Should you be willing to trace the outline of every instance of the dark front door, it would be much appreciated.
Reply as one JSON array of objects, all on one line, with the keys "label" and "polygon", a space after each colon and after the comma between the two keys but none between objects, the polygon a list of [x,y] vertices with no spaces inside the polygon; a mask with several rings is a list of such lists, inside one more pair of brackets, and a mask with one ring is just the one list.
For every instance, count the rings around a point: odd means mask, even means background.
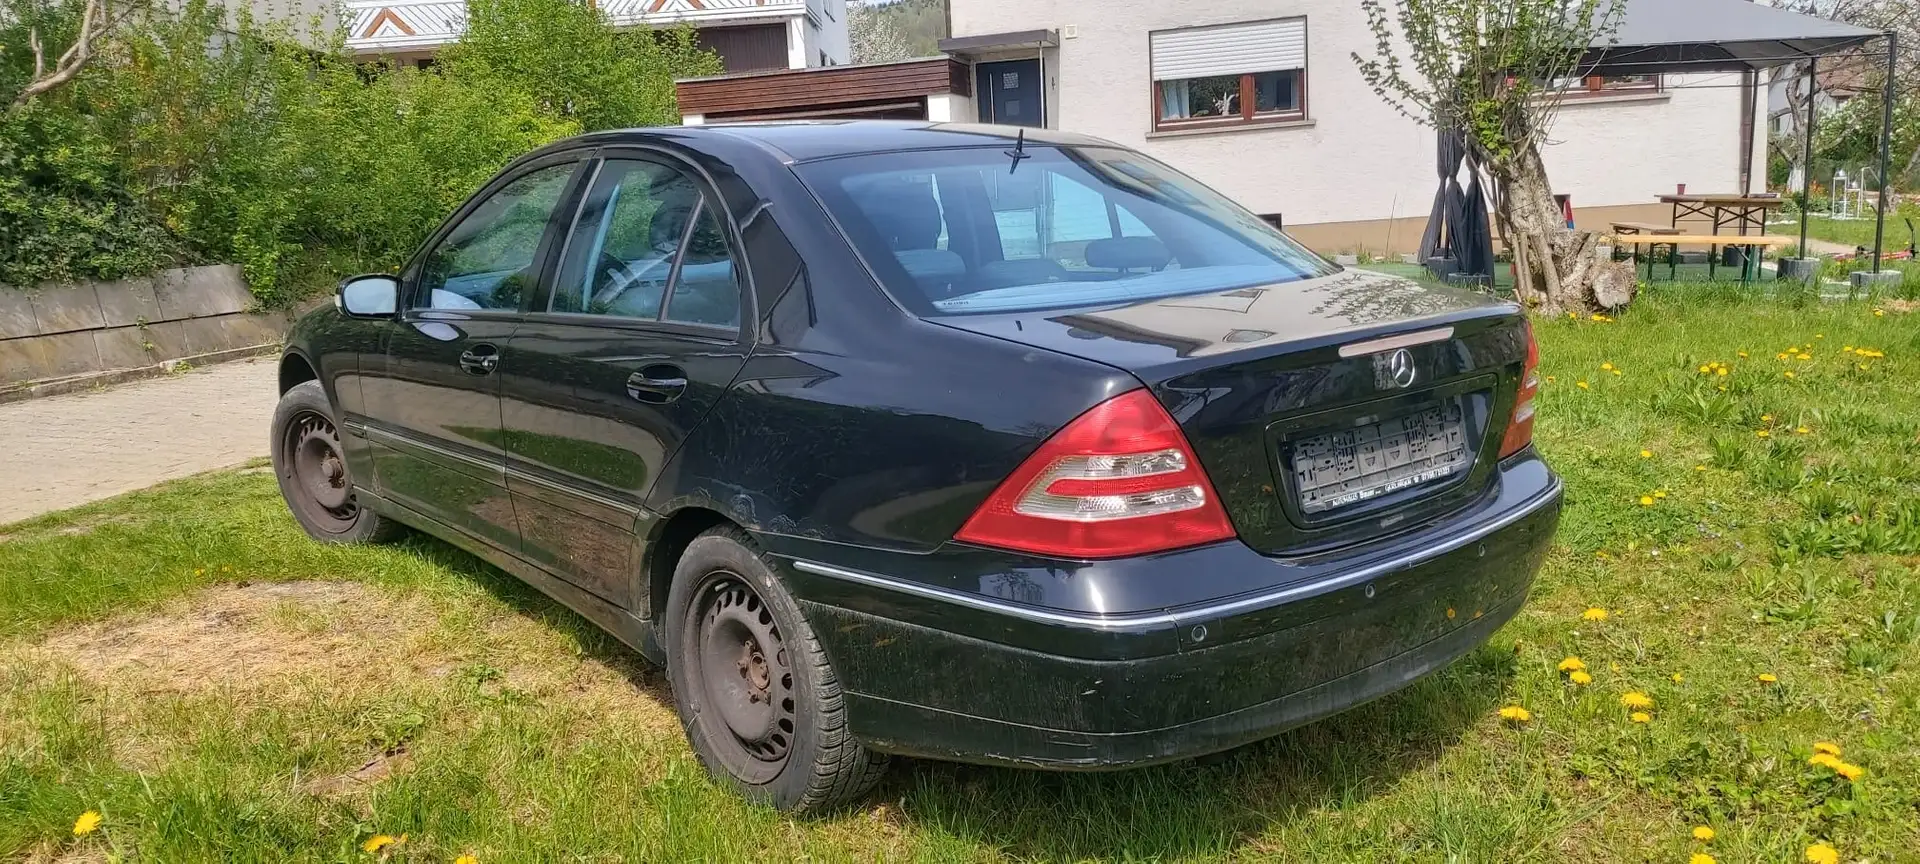
[{"label": "dark front door", "polygon": [[975,67],[981,122],[1034,127],[1044,127],[1043,92],[1040,59],[977,63]]},{"label": "dark front door", "polygon": [[503,402],[508,481],[527,559],[616,604],[633,609],[638,531],[648,494],[679,445],[720,399],[745,361],[736,235],[727,215],[693,175],[669,157],[611,157],[601,164],[566,240],[565,255],[550,290],[511,339]]},{"label": "dark front door", "polygon": [[370,381],[368,434],[380,493],[407,507],[508,550],[519,548],[519,532],[506,489],[499,392],[506,365],[505,348],[522,319],[523,303],[537,288],[555,212],[577,162],[540,165],[498,182],[463,209],[408,270],[400,318],[388,337],[385,376]]}]

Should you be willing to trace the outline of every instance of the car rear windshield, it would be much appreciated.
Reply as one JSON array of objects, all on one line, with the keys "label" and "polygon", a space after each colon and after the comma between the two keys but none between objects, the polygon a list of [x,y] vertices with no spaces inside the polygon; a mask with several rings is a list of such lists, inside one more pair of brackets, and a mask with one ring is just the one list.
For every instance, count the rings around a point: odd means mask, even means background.
[{"label": "car rear windshield", "polygon": [[1199,183],[1137,153],[1117,148],[1026,146],[1017,149],[979,148],[881,153],[831,159],[795,166],[886,288],[906,307],[930,315],[989,313],[1114,304],[1296,281],[1330,274],[1338,270],[1252,214]]}]

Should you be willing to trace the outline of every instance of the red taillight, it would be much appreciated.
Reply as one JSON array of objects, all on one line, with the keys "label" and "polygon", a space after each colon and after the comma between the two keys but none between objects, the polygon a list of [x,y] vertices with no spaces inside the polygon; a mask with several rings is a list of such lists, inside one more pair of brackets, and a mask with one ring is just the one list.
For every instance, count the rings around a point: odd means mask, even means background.
[{"label": "red taillight", "polygon": [[1540,355],[1530,322],[1522,322],[1528,347],[1517,397],[1499,455],[1504,458],[1518,452],[1528,446],[1532,441],[1535,416],[1535,400],[1541,384],[1538,370]]},{"label": "red taillight", "polygon": [[1090,559],[1148,554],[1232,538],[1235,533],[1184,435],[1168,412],[1145,390],[1134,390],[1096,405],[1053,435],[1004,480],[954,536],[958,541],[1055,557]]}]

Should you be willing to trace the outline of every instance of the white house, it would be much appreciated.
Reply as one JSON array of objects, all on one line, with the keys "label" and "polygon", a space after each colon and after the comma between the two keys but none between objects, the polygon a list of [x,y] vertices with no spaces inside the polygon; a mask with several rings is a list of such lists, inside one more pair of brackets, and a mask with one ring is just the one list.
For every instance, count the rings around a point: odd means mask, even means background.
[{"label": "white house", "polygon": [[[981,121],[1041,126],[1097,135],[1146,152],[1215,187],[1260,214],[1281,217],[1290,233],[1320,250],[1414,251],[1437,185],[1435,136],[1383,103],[1364,82],[1351,56],[1375,44],[1362,10],[1353,0],[950,0],[951,36],[940,48],[973,68],[971,114]],[[1546,154],[1556,191],[1571,195],[1580,224],[1604,229],[1609,220],[1653,221],[1670,215],[1654,198],[1685,185],[1692,193],[1758,192],[1765,182],[1765,89],[1742,72],[1580,81],[1570,88]]]},{"label": "white house", "polygon": [[[846,17],[846,0],[598,0],[615,26],[673,26],[685,23],[696,28],[699,43],[719,54],[727,72],[804,68],[846,64],[850,55]],[[348,23],[347,47],[356,54],[388,56],[403,62],[427,63],[440,47],[458,40],[467,20],[465,0],[345,0],[344,18]]]}]

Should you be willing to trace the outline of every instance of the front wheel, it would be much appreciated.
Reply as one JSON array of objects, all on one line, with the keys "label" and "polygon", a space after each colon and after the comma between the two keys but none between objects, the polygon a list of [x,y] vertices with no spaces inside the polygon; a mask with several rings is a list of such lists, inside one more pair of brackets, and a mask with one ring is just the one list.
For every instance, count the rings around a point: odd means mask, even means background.
[{"label": "front wheel", "polygon": [[848,730],[842,693],[836,675],[799,610],[745,534],[729,527],[704,533],[690,544],[675,570],[666,615],[669,675],[683,726],[696,755],[711,774],[745,796],[790,813],[817,813],[851,801],[868,791],[886,770],[885,756],[868,751]]},{"label": "front wheel", "polygon": [[271,457],[281,492],[297,522],[313,539],[337,543],[367,543],[389,539],[400,529],[397,524],[358,504],[347,466],[332,408],[319,382],[310,380],[290,388],[281,398],[272,421]]}]

